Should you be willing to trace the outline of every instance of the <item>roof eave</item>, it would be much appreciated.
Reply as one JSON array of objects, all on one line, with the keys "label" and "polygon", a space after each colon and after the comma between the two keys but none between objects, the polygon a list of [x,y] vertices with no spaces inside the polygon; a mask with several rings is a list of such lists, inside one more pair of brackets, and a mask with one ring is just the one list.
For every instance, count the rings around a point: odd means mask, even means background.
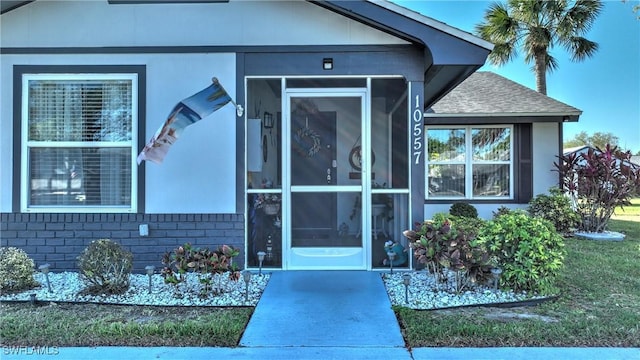
[{"label": "roof eave", "polygon": [[[472,119],[481,120],[494,119],[494,122],[505,123],[509,121],[509,119],[521,119],[521,122],[526,121],[558,122],[578,122],[582,113],[582,110],[577,112],[541,112],[499,113],[448,113],[444,114],[432,113],[425,113],[424,118],[427,123],[429,120],[440,119],[458,120],[465,119]],[[480,121],[474,121],[474,123],[478,123]]]},{"label": "roof eave", "polygon": [[460,30],[385,0],[368,0],[352,1],[330,0],[321,1],[307,0],[312,3],[367,25],[423,47],[425,51],[425,69],[423,79],[412,79],[424,82],[424,109],[428,108],[440,99],[474,72],[485,64],[487,57],[493,48],[493,44]]},{"label": "roof eave", "polygon": [[11,11],[34,1],[36,0],[21,1],[7,0],[3,0],[1,1],[0,2],[0,15]]},{"label": "roof eave", "polygon": [[490,51],[494,49],[494,44],[490,42],[454,27],[406,8],[385,0],[364,0],[366,1],[400,14],[411,19],[425,24],[446,33],[464,40],[474,45],[485,48]]},{"label": "roof eave", "polygon": [[474,117],[558,117],[563,118],[564,122],[578,121],[579,117],[583,112],[531,112],[509,113],[476,113],[470,112],[468,113],[425,113],[424,118],[453,118],[473,116]]}]

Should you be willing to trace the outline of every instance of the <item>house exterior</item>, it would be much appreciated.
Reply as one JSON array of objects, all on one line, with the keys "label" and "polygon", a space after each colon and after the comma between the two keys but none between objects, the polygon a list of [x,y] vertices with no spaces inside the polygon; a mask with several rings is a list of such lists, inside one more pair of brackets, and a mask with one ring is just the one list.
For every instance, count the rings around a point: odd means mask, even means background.
[{"label": "house exterior", "polygon": [[[447,212],[453,200],[467,200],[477,208],[480,217],[491,218],[497,202],[511,208],[521,208],[526,206],[533,196],[549,192],[549,188],[559,184],[559,174],[553,170],[553,164],[562,152],[563,123],[578,121],[581,111],[573,107],[491,72],[476,72],[454,89],[425,112],[425,124],[428,142],[427,147],[429,155],[426,166],[426,176],[429,189],[426,196],[425,214],[427,218],[438,212]],[[461,191],[460,174],[468,181]],[[442,147],[450,151],[442,155]]]},{"label": "house exterior", "polygon": [[[159,265],[162,254],[186,242],[212,248],[225,244],[241,248],[240,265],[255,269],[261,265],[257,253],[264,252],[263,267],[287,270],[339,269],[370,270],[382,267],[384,242],[393,240],[407,246],[400,232],[458,201],[472,202],[485,216],[501,205],[517,207],[558,182],[549,171],[554,158],[561,150],[562,121],[576,121],[580,112],[491,73],[473,73],[483,65],[493,45],[466,33],[387,1],[139,1],[131,0],[55,1],[2,1],[0,56],[0,192],[2,246],[21,247],[38,263],[50,262],[54,271],[75,270],[76,257],[92,240],[110,237],[134,253],[134,269],[141,272],[146,265]],[[211,84],[214,76],[243,111],[229,104],[185,130],[160,165],[148,162],[135,163],[139,153],[178,102]],[[410,260],[399,267],[412,267]]]}]

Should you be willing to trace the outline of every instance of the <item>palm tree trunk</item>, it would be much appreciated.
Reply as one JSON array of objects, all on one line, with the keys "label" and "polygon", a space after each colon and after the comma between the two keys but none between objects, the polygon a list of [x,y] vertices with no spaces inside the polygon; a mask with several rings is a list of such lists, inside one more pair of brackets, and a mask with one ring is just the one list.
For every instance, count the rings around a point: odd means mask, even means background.
[{"label": "palm tree trunk", "polygon": [[535,72],[537,92],[547,95],[546,74],[546,54],[544,51],[540,51],[535,54]]}]

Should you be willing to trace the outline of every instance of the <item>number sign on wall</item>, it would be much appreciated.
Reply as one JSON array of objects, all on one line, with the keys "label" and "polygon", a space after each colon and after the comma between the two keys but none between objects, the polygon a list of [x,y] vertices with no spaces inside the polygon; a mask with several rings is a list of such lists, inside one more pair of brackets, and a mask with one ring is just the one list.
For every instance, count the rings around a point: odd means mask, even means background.
[{"label": "number sign on wall", "polygon": [[422,157],[423,149],[423,133],[424,131],[423,114],[421,107],[422,102],[420,99],[420,95],[416,93],[415,98],[415,103],[413,104],[412,117],[412,124],[413,128],[412,132],[413,142],[412,140],[413,152],[413,157],[415,165],[419,165]]}]

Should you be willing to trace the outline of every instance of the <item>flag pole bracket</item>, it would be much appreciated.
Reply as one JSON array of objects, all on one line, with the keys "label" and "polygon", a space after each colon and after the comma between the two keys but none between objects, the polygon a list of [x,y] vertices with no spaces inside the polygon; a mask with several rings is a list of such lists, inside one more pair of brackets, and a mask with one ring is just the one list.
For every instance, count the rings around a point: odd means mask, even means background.
[{"label": "flag pole bracket", "polygon": [[[242,117],[244,113],[244,108],[242,107],[243,106],[238,104],[232,99],[229,101],[236,107],[236,111],[237,117]],[[221,84],[219,84],[217,77],[213,77],[211,82],[217,85],[218,85],[224,89]]]}]

